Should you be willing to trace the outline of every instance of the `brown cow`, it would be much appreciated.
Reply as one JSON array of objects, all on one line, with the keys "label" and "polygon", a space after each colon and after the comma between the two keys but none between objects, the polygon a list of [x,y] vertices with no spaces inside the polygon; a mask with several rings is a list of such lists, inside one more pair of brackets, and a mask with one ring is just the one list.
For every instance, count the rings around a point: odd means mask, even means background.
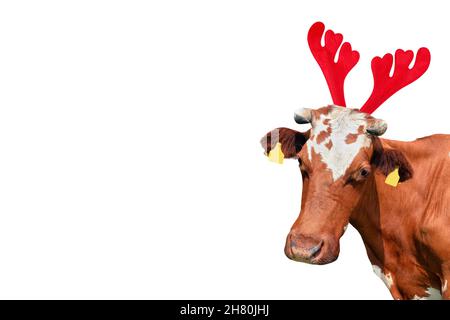
[{"label": "brown cow", "polygon": [[[450,299],[448,284],[450,277],[450,135],[434,135],[411,142],[403,142],[378,138],[388,129],[386,123],[358,110],[331,105],[316,110],[302,109],[295,113],[296,123],[310,123],[313,128],[306,132],[300,132],[286,128],[278,128],[265,135],[261,142],[268,154],[278,141],[286,158],[298,159],[303,181],[302,200],[300,214],[287,237],[285,252],[290,259],[313,264],[327,264],[337,259],[339,252],[339,241],[349,222],[357,229],[362,237],[371,263],[375,272],[384,282],[395,299],[426,299],[441,298]],[[385,183],[386,176],[397,168],[401,183],[394,187]]]}]

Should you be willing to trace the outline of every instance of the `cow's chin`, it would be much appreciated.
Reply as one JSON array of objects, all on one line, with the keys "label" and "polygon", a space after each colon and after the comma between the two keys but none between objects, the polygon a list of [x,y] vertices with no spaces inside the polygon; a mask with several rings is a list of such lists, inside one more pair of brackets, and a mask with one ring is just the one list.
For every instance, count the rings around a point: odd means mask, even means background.
[{"label": "cow's chin", "polygon": [[304,261],[307,263],[315,265],[325,265],[333,262],[336,261],[339,255],[340,254],[336,254],[330,253],[328,254],[320,255],[317,257],[309,261]]},{"label": "cow's chin", "polygon": [[337,241],[325,242],[323,247],[321,251],[315,258],[311,260],[311,264],[319,265],[323,265],[331,263],[337,260],[340,251],[339,240],[335,240]]}]

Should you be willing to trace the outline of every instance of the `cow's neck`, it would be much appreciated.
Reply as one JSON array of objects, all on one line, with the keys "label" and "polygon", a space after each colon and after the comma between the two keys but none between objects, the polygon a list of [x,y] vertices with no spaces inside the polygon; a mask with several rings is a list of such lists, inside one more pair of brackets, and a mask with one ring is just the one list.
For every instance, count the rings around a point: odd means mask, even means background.
[{"label": "cow's neck", "polygon": [[[421,210],[425,203],[423,190],[429,187],[413,178],[395,187],[385,184],[385,176],[381,174],[374,168],[375,174],[366,183],[362,198],[352,214],[350,222],[360,233],[364,242],[369,258],[376,272],[381,272],[381,277],[389,288],[394,297],[403,298],[407,295],[412,296],[414,292],[420,295],[424,290],[420,287],[408,287],[413,281],[396,276],[401,273],[416,275],[419,280],[414,278],[414,281],[422,282],[422,286],[432,285],[438,281],[429,272],[429,266],[424,266],[423,261],[419,261],[415,252],[414,234],[419,232],[418,227],[421,217],[419,213],[426,210]],[[424,167],[419,165],[421,161],[430,161],[425,157],[419,156],[413,142],[401,142],[382,140],[383,147],[392,147],[403,152],[415,168]],[[414,267],[414,270],[404,270],[409,267]],[[397,277],[398,283],[392,284]]]}]

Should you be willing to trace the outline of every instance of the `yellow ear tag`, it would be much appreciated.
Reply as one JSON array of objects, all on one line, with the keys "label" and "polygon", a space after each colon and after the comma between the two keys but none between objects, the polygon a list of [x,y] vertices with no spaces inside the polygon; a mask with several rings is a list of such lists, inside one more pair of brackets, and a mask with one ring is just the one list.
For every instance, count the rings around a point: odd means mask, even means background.
[{"label": "yellow ear tag", "polygon": [[284,159],[284,155],[281,148],[281,143],[278,142],[274,148],[269,152],[268,157],[270,161],[280,164],[282,164]]},{"label": "yellow ear tag", "polygon": [[398,184],[400,179],[399,172],[399,168],[396,168],[395,170],[390,173],[389,174],[386,178],[385,183],[391,186],[396,187],[397,187]]}]

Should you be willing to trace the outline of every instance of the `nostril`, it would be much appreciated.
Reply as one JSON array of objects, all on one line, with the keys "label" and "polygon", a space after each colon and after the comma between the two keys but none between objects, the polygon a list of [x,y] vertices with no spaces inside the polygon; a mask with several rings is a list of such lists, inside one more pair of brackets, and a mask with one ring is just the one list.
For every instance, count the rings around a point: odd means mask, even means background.
[{"label": "nostril", "polygon": [[322,247],[324,242],[323,241],[322,239],[317,245],[309,249],[309,257],[312,258],[318,253],[319,253]]},{"label": "nostril", "polygon": [[294,255],[292,248],[293,247],[292,240],[292,235],[290,234],[288,234],[287,240],[285,246],[285,252],[286,256],[290,259],[292,259]]},{"label": "nostril", "polygon": [[291,235],[289,235],[289,239],[288,242],[289,240],[289,244],[291,247],[295,247],[297,246],[297,242],[295,238]]}]

